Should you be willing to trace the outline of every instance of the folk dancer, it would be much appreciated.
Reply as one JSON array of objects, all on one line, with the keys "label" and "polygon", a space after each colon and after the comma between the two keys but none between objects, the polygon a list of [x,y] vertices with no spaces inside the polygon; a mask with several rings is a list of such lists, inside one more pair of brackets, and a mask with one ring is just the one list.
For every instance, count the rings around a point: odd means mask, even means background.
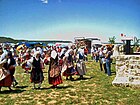
[{"label": "folk dancer", "polygon": [[77,73],[74,67],[74,57],[73,59],[74,51],[71,49],[69,49],[66,53],[64,58],[66,59],[64,60],[66,64],[67,68],[66,69],[63,73],[63,76],[66,76],[66,79],[67,81],[69,76],[71,81],[72,80],[75,78],[72,78],[72,75],[75,75]]},{"label": "folk dancer", "polygon": [[77,58],[78,59],[76,65],[76,69],[79,75],[80,75],[80,79],[83,79],[83,75],[87,74],[86,73],[86,66],[84,62],[84,51],[83,47],[78,49]]},{"label": "folk dancer", "polygon": [[33,57],[30,59],[26,61],[28,66],[31,66],[32,67],[30,79],[31,81],[32,84],[33,82],[34,88],[35,90],[36,88],[35,84],[39,84],[38,87],[39,90],[41,87],[41,85],[44,79],[42,68],[43,69],[45,68],[42,66],[43,62],[40,56],[40,52],[38,51],[36,51],[34,57]]},{"label": "folk dancer", "polygon": [[15,70],[16,62],[12,55],[12,52],[10,50],[8,53],[8,68],[10,72],[12,81],[13,83],[13,87],[15,87],[18,83],[15,78],[14,76]]},{"label": "folk dancer", "polygon": [[10,71],[8,69],[8,63],[7,62],[8,54],[9,53],[5,52],[1,55],[0,60],[0,89],[1,91],[1,87],[8,87],[10,91],[12,90],[11,87],[12,83],[12,79],[10,73]]},{"label": "folk dancer", "polygon": [[51,51],[50,64],[49,65],[48,76],[48,80],[49,84],[52,84],[53,85],[52,88],[56,88],[57,86],[58,85],[62,83],[61,73],[59,65],[59,62],[58,55],[55,48]]}]

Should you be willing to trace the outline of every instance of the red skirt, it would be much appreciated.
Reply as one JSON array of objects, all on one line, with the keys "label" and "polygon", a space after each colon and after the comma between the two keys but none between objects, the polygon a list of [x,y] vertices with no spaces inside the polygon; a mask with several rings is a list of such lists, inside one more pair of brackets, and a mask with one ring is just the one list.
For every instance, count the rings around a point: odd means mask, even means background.
[{"label": "red skirt", "polygon": [[51,78],[53,77],[49,77],[49,84],[53,84],[55,86],[61,84],[62,82],[61,74],[58,75],[60,76],[55,77]]},{"label": "red skirt", "polygon": [[66,68],[68,69],[63,72],[63,76],[69,77],[67,76],[77,75],[77,71],[73,68],[75,67],[70,67],[72,68]]},{"label": "red skirt", "polygon": [[0,86],[5,87],[10,87],[12,84],[12,80],[11,75],[8,75],[7,77],[0,81]]}]

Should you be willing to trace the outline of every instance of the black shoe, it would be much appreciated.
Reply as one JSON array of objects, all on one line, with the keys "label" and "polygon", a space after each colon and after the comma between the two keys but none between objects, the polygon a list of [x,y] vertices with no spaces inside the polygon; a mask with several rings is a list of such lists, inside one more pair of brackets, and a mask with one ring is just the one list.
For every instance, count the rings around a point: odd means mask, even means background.
[{"label": "black shoe", "polygon": [[81,75],[80,78],[83,79],[83,75]]},{"label": "black shoe", "polygon": [[39,89],[41,89],[41,87],[36,88]]},{"label": "black shoe", "polygon": [[15,87],[18,83],[19,82],[15,82],[15,86],[14,84]]},{"label": "black shoe", "polygon": [[50,87],[52,88],[57,88],[57,85],[53,85],[53,86]]},{"label": "black shoe", "polygon": [[19,82],[15,82],[14,84],[13,82],[13,87],[15,87],[18,83]]},{"label": "black shoe", "polygon": [[71,77],[70,79],[71,81],[75,79]]},{"label": "black shoe", "polygon": [[10,92],[11,91],[12,91],[11,87],[8,87]]}]

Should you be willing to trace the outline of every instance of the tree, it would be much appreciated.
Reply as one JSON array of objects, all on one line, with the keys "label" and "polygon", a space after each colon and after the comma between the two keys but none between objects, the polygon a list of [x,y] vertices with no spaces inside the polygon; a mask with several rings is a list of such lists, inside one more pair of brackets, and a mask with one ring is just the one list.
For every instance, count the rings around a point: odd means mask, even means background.
[{"label": "tree", "polygon": [[109,41],[108,42],[112,44],[114,44],[116,39],[116,37],[114,35],[113,37],[109,37]]}]

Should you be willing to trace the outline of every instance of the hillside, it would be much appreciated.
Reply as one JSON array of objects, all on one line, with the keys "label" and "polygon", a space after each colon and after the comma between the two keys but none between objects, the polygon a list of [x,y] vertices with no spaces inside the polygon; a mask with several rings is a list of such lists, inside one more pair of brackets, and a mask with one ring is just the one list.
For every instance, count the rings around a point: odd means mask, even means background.
[{"label": "hillside", "polygon": [[12,43],[16,43],[24,41],[28,41],[26,40],[17,40],[7,37],[0,37],[0,43],[4,43],[7,42]]},{"label": "hillside", "polygon": [[56,40],[48,40],[44,41],[40,40],[17,40],[7,37],[0,37],[0,43],[4,43],[7,42],[12,43],[25,42],[37,42],[50,43],[61,42],[68,43],[72,41],[68,41]]}]

